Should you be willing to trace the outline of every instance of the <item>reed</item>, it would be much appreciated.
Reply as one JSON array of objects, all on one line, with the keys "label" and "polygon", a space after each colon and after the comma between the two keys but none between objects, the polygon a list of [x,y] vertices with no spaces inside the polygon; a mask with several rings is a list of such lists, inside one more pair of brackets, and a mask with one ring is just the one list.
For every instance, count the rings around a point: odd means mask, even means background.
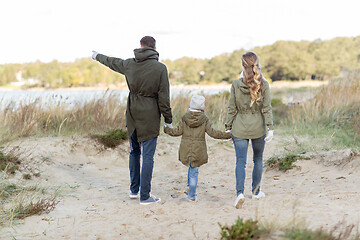
[{"label": "reed", "polygon": [[314,98],[306,102],[290,108],[290,114],[288,114],[287,125],[296,127],[309,134],[318,132],[320,128],[322,132],[326,131],[330,131],[334,141],[345,146],[351,146],[355,147],[360,145],[360,72],[355,71],[350,73],[345,77],[331,80],[328,85],[324,86]]},{"label": "reed", "polygon": [[[51,101],[45,104],[43,99],[36,99],[29,103],[23,101],[15,107],[15,103],[9,103],[0,110],[0,134],[3,141],[20,137],[37,136],[84,135],[102,134],[112,129],[125,129],[125,119],[126,103],[120,101],[119,97],[113,92],[107,91],[102,98],[92,100],[84,104],[77,102],[71,104],[61,100]],[[360,73],[355,71],[342,78],[332,80],[317,93],[314,98],[298,105],[289,107],[282,104],[272,107],[277,131],[283,129],[296,129],[296,134],[306,134],[313,137],[317,134],[332,138],[334,142],[338,141],[341,146],[354,147],[360,140]],[[227,91],[216,95],[200,94],[205,96],[205,112],[216,129],[223,130],[226,117],[229,94]],[[173,125],[176,126],[189,107],[191,94],[181,94],[171,99],[171,104],[173,116]]]},{"label": "reed", "polygon": [[[224,126],[226,119],[227,109],[229,96],[229,92],[226,91],[215,95],[208,95],[201,93],[199,94],[205,96],[205,113],[214,127],[220,130],[224,130]],[[190,105],[191,95],[184,96],[179,95],[171,99],[171,104],[173,117],[174,127],[178,124],[181,118],[188,110]]]},{"label": "reed", "polygon": [[39,98],[34,100],[29,103],[21,102],[16,108],[14,103],[10,103],[1,110],[0,115],[0,133],[4,141],[20,137],[49,135],[54,136],[76,134],[83,135],[85,134],[103,132],[109,129],[119,128],[125,128],[125,114],[126,106],[120,103],[119,98],[111,92],[107,92],[102,98],[92,100],[84,104],[77,102],[70,104],[60,100],[58,102],[46,103]]}]

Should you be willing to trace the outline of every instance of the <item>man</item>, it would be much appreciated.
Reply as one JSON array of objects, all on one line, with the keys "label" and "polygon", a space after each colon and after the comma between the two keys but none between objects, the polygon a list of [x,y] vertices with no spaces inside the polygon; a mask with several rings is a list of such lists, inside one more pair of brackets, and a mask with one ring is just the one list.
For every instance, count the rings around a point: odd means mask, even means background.
[{"label": "man", "polygon": [[[168,74],[166,66],[158,61],[159,55],[156,49],[156,42],[154,38],[150,36],[145,36],[140,41],[141,48],[134,50],[135,58],[125,60],[106,56],[93,51],[92,58],[113,70],[124,75],[130,92],[128,97],[126,115],[126,123],[130,145],[129,165],[131,185],[130,186],[130,198],[138,198],[140,189],[140,204],[150,204],[160,201],[160,198],[156,198],[150,195],[151,187],[151,183],[157,138],[159,134],[161,114],[164,116],[164,121],[166,126],[172,127],[172,115],[170,106]],[[143,160],[142,167],[140,173],[140,165],[141,145]]]}]

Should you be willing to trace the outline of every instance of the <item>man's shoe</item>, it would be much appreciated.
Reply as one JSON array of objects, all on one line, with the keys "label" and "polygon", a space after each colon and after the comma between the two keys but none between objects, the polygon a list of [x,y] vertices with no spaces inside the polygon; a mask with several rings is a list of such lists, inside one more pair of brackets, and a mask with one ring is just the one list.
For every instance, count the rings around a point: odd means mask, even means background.
[{"label": "man's shoe", "polygon": [[263,198],[265,197],[265,193],[261,192],[263,191],[258,191],[260,192],[256,195],[253,194],[252,197],[252,199],[256,199]]},{"label": "man's shoe", "polygon": [[131,190],[129,194],[130,199],[135,199],[139,198],[139,193],[135,193],[137,194],[131,192]]},{"label": "man's shoe", "polygon": [[158,202],[162,201],[161,200],[160,198],[155,198],[157,197],[150,196],[148,199],[144,200],[140,200],[140,204],[142,205],[146,205]]},{"label": "man's shoe", "polygon": [[241,208],[245,200],[245,198],[243,194],[242,193],[238,195],[236,199],[234,204],[237,209]]}]

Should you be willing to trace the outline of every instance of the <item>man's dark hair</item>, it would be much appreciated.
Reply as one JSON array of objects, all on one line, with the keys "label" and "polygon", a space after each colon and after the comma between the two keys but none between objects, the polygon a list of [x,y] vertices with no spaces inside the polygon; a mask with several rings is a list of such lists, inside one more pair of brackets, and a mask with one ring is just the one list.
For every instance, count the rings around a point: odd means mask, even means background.
[{"label": "man's dark hair", "polygon": [[147,36],[143,37],[140,41],[141,46],[146,47],[146,46],[148,47],[155,48],[156,44],[156,40],[152,37],[150,36]]}]

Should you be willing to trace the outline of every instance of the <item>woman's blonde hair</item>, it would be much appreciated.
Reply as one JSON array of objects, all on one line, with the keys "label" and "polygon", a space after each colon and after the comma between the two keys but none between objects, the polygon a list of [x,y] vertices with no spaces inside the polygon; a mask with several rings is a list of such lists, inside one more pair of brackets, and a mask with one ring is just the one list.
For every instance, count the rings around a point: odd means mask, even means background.
[{"label": "woman's blonde hair", "polygon": [[258,101],[261,97],[261,90],[263,86],[264,82],[262,74],[260,68],[260,61],[258,57],[255,53],[251,52],[247,52],[241,56],[243,69],[243,81],[246,85],[250,87],[250,89],[251,101],[250,106],[252,106],[254,102]]}]

